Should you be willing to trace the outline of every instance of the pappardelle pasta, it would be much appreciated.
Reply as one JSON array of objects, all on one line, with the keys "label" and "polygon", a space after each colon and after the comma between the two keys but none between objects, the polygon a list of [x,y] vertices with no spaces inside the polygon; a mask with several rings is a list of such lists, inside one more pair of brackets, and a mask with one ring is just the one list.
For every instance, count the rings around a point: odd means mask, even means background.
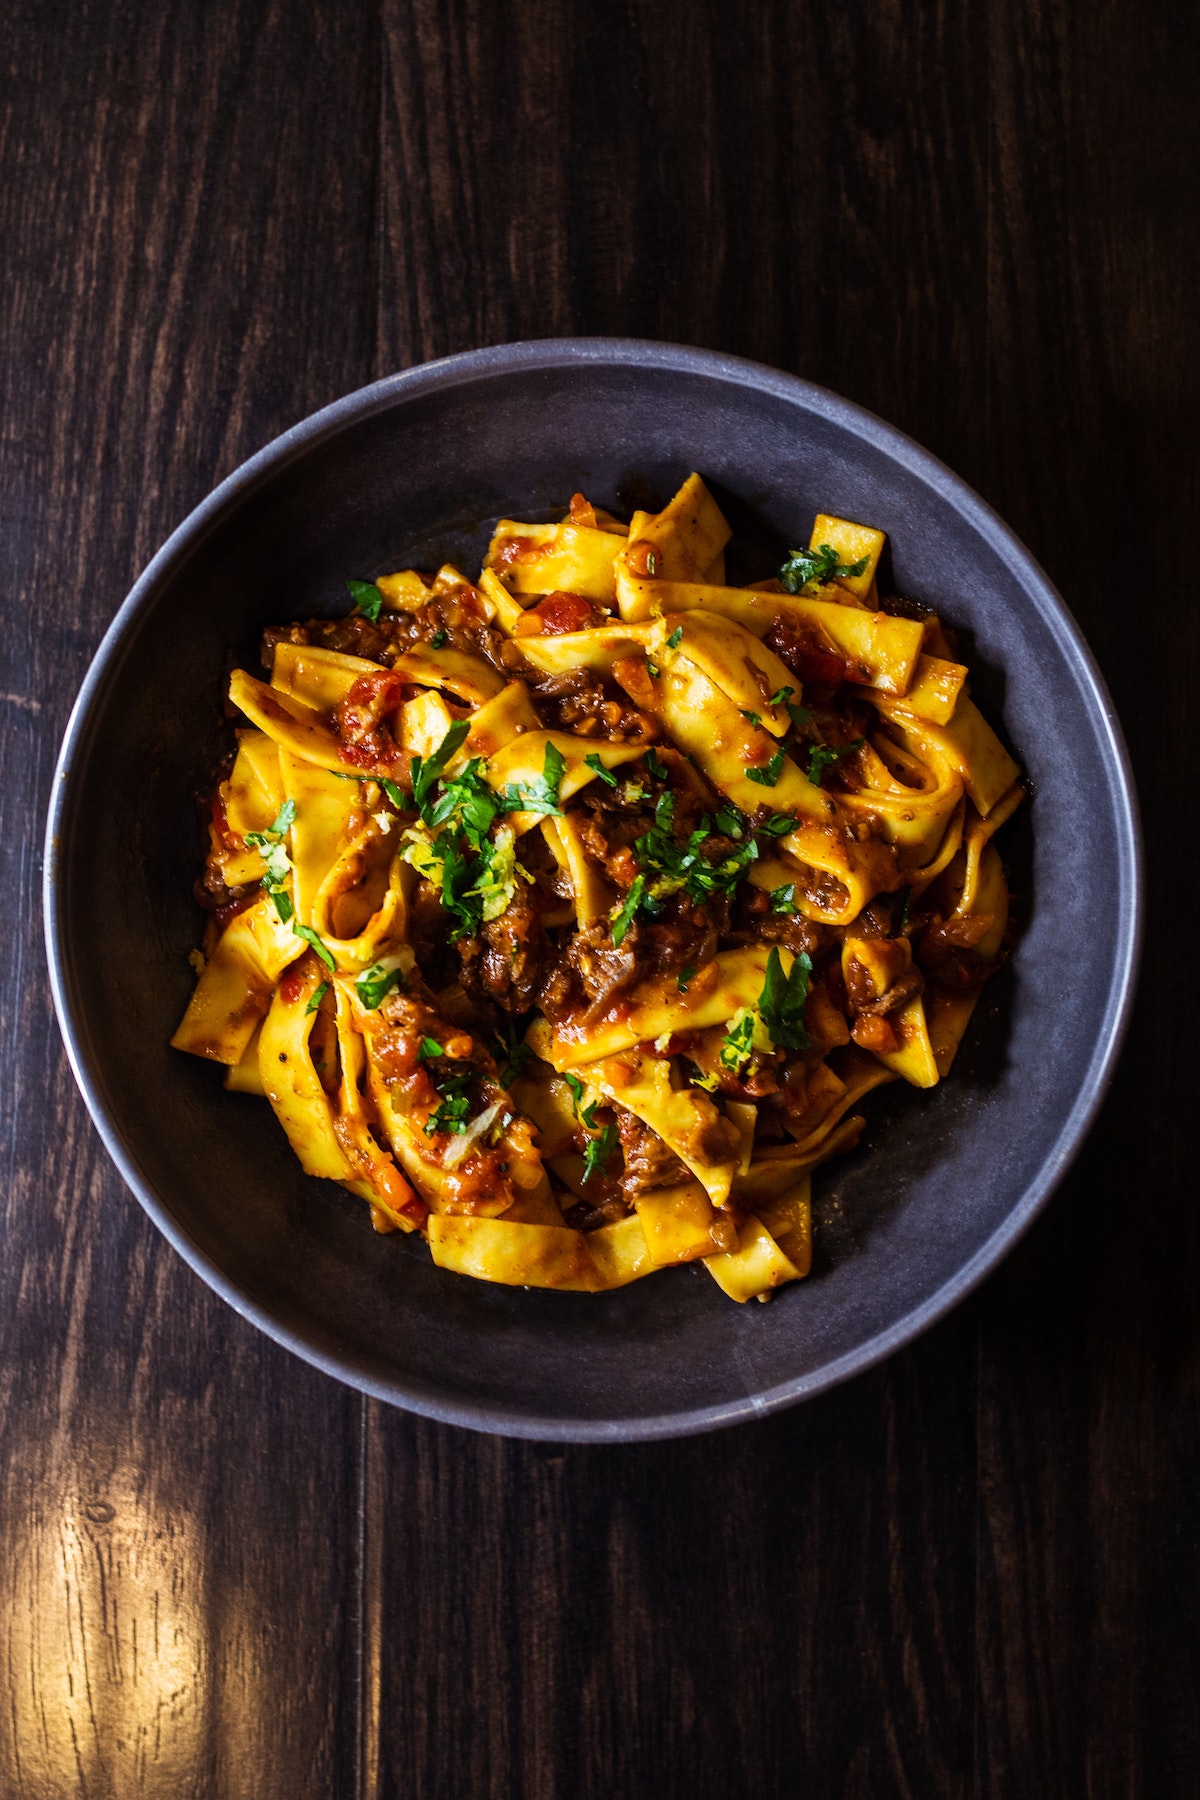
[{"label": "pappardelle pasta", "polygon": [[877,597],[883,532],[826,514],[770,581],[726,585],[727,521],[695,473],[663,509],[623,522],[577,493],[559,522],[499,521],[478,580],[449,567],[351,582],[352,613],[265,632],[265,680],[236,669],[228,695],[247,723],[208,806],[209,855],[196,892],[209,915],[197,986],[172,1044],[225,1066],[230,1090],[266,1096],[306,1172],[338,1181],[368,1203],[378,1230],[421,1231],[440,1267],[493,1282],[597,1293],[679,1263],[700,1262],[733,1300],[762,1299],[811,1268],[811,1171],[859,1140],[864,1096],[895,1078],[929,1089],[947,1074],[984,981],[1004,952],[1010,898],[993,836],[1022,798],[1018,767],[973,703],[948,627],[922,606]]}]

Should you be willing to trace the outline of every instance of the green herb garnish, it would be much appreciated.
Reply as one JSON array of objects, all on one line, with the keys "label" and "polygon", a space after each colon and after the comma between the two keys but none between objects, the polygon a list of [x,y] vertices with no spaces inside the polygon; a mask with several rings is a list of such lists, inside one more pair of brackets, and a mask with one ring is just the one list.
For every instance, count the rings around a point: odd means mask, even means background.
[{"label": "green herb garnish", "polygon": [[654,779],[665,781],[669,779],[669,769],[661,760],[654,749],[650,748],[646,751],[643,759],[649,775]]},{"label": "green herb garnish", "polygon": [[305,1016],[315,1013],[319,1008],[325,996],[329,992],[331,983],[327,980],[323,980],[315,990],[304,1009]]},{"label": "green herb garnish", "polygon": [[443,1047],[435,1040],[425,1035],[420,1041],[417,1054],[418,1062],[429,1060],[444,1055]]},{"label": "green herb garnish", "polygon": [[346,585],[357,610],[372,623],[377,623],[382,605],[383,597],[376,583],[351,579]]},{"label": "green herb garnish", "polygon": [[572,1095],[573,1106],[576,1117],[578,1118],[580,1106],[585,1091],[583,1082],[577,1077],[567,1072],[563,1078]]},{"label": "green herb garnish", "polygon": [[368,1010],[376,1010],[391,990],[403,984],[403,972],[398,962],[391,958],[377,962],[358,976],[355,985],[355,991],[362,1005]]},{"label": "green herb garnish", "polygon": [[757,1009],[774,1043],[782,1047],[802,1050],[810,1046],[804,1023],[804,1007],[809,991],[812,962],[808,954],[803,952],[794,958],[790,975],[785,978],[778,948],[774,946],[769,954],[764,983]]},{"label": "green herb garnish", "polygon": [[563,817],[558,801],[560,784],[566,768],[566,759],[551,740],[546,745],[542,774],[525,783],[509,784],[505,788],[502,802],[504,811],[529,811],[540,816]]},{"label": "green herb garnish", "polygon": [[790,686],[784,686],[771,696],[770,702],[772,706],[784,706],[788,713],[793,726],[798,728],[809,721],[811,717],[809,709],[792,701],[791,697],[795,690]]},{"label": "green herb garnish", "polygon": [[335,972],[336,968],[334,957],[315,930],[311,927],[300,924],[293,921],[293,932],[310,944],[320,959],[331,972]]},{"label": "green herb garnish", "polygon": [[469,732],[469,721],[461,720],[451,725],[437,750],[427,757],[413,756],[412,764],[413,803],[427,825],[434,823],[428,815],[434,789],[448,764],[463,742]]},{"label": "green herb garnish", "polygon": [[296,811],[295,802],[289,798],[282,805],[272,825],[262,832],[246,833],[245,842],[260,851],[266,866],[261,885],[271,898],[280,922],[287,923],[295,913],[292,900],[286,889],[286,878],[293,868],[283,840],[294,822]]},{"label": "green herb garnish", "polygon": [[826,770],[843,757],[862,747],[865,739],[859,738],[838,748],[822,745],[813,746],[809,754],[807,773],[809,781],[820,788]]},{"label": "green herb garnish", "polygon": [[690,964],[682,969],[677,976],[677,987],[680,992],[685,992],[696,973],[696,965]]},{"label": "green herb garnish", "polygon": [[719,1053],[720,1066],[738,1075],[751,1057],[756,1023],[756,1015],[753,1009],[742,1008],[735,1016],[722,1040]]},{"label": "green herb garnish", "polygon": [[683,637],[683,627],[678,625],[666,639],[667,646],[672,649],[677,648]]},{"label": "green herb garnish", "polygon": [[797,911],[794,898],[795,892],[795,884],[791,883],[779,886],[770,891],[770,910],[772,914],[781,914],[788,915]]},{"label": "green herb garnish", "polygon": [[741,716],[749,722],[752,726],[756,727],[760,726],[762,722],[761,715],[757,713],[743,709],[739,709]]},{"label": "green herb garnish", "polygon": [[646,892],[647,876],[638,873],[625,899],[613,916],[612,939],[614,946],[619,948],[640,905]]},{"label": "green herb garnish", "polygon": [[618,786],[618,779],[604,764],[597,753],[589,753],[584,757],[585,765],[607,785],[614,788]]},{"label": "green herb garnish", "polygon": [[603,1172],[616,1146],[618,1134],[616,1124],[609,1124],[596,1136],[590,1138],[585,1148],[582,1180],[585,1184],[595,1175]]},{"label": "green herb garnish", "polygon": [[860,577],[865,571],[868,563],[866,556],[853,564],[841,564],[836,549],[824,543],[820,548],[793,551],[780,567],[779,578],[785,592],[795,595],[812,588],[828,584],[831,580]]},{"label": "green herb garnish", "polygon": [[504,1020],[496,1033],[505,1060],[500,1070],[499,1079],[501,1085],[507,1087],[519,1076],[526,1062],[533,1053],[531,1048],[524,1040],[522,1022],[515,1020]]},{"label": "green herb garnish", "polygon": [[380,784],[389,801],[399,810],[405,810],[409,803],[403,792],[396,783],[387,778],[382,778]]},{"label": "green herb garnish", "polygon": [[476,1072],[472,1069],[468,1074],[444,1076],[438,1084],[439,1104],[426,1123],[424,1129],[426,1136],[439,1132],[451,1135],[460,1135],[466,1132],[472,1109],[468,1091],[472,1082],[476,1079]]},{"label": "green herb garnish", "polygon": [[749,780],[771,788],[777,784],[782,770],[785,754],[780,748],[774,753],[766,764],[759,767],[747,767],[746,773]]},{"label": "green herb garnish", "polygon": [[430,641],[430,648],[435,651],[444,648],[448,640],[448,633],[443,626],[436,631]]}]

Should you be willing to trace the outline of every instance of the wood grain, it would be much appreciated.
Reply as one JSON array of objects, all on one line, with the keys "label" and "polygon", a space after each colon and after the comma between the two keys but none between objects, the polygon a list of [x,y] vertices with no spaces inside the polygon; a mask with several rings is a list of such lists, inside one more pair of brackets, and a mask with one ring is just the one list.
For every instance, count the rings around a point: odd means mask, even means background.
[{"label": "wood grain", "polygon": [[20,78],[5,85],[0,239],[12,246],[0,409],[5,579],[0,767],[0,874],[9,929],[0,970],[0,1016],[12,1063],[4,1084],[4,1301],[0,1309],[0,1516],[5,1548],[0,1564],[0,1794],[31,1800],[207,1797],[343,1791],[357,1757],[356,1604],[359,1401],[278,1350],[215,1300],[167,1248],[114,1175],[75,1092],[49,1011],[39,917],[40,838],[56,746],[88,658],[140,565],[182,515],[239,460],[281,428],[369,373],[373,325],[370,289],[377,138],[346,139],[340,118],[375,81],[376,43],[368,19],[253,4],[181,10],[139,4],[112,8],[22,7],[7,27]]},{"label": "wood grain", "polygon": [[[1195,1604],[1200,1482],[1192,1019],[1199,996],[1178,915],[1194,884],[1196,614],[1188,587],[1197,501],[1197,18],[1181,6],[993,0],[980,7],[649,1],[215,0],[202,8],[16,2],[0,82],[0,228],[9,276],[0,343],[0,888],[11,929],[0,971],[4,1041],[0,1381],[0,1795],[111,1800],[676,1795],[1191,1797],[1200,1786]],[[1151,871],[1150,939],[1132,1045],[1086,1152],[1042,1221],[984,1290],[902,1356],[788,1415],[712,1438],[620,1450],[528,1445],[469,1435],[364,1403],[257,1336],[181,1266],[121,1187],[76,1097],[49,1011],[37,913],[40,831],[55,749],[85,663],[138,568],[187,510],[245,455],[314,407],[391,368],[492,341],[575,332],[627,333],[710,345],[798,371],[876,409],[947,459],[1008,517],[1061,586],[1110,678],[1141,776]]]}]

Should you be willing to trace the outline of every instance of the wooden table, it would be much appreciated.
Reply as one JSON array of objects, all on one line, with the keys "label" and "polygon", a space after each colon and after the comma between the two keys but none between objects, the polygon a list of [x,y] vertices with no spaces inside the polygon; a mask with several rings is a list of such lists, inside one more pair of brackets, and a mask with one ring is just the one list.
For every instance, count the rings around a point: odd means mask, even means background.
[{"label": "wooden table", "polygon": [[[1200,1792],[1196,1588],[1200,1453],[1195,1101],[1196,663],[1198,14],[1129,0],[995,0],[964,6],[493,0],[206,0],[205,5],[13,0],[4,50],[0,232],[6,270],[0,456],[5,627],[0,646],[0,1006],[5,1044],[0,1332],[0,1795],[219,1799],[673,1796],[1191,1796]],[[551,1448],[470,1435],[369,1404],[274,1346],[211,1295],[160,1239],[111,1169],[73,1086],[50,1011],[38,916],[41,832],[55,750],[87,661],[134,576],[169,530],[240,460],[312,409],[390,370],[472,345],[570,332],[625,333],[715,346],[802,373],[882,413],[962,472],[1023,535],[1066,595],[1111,683],[1140,772],[1149,854],[1149,944],[1131,1041],[1100,1124],[1057,1198],[1011,1260],[954,1316],[879,1370],[781,1417],[711,1438],[623,1449]]]}]

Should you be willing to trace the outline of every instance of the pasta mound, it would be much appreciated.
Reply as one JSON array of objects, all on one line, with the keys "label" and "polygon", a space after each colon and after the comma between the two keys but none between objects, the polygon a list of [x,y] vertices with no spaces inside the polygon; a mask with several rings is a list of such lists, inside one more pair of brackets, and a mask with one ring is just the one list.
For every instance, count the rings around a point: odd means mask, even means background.
[{"label": "pasta mound", "polygon": [[576,494],[559,523],[498,522],[478,581],[450,567],[350,582],[353,613],[266,631],[263,679],[235,670],[228,695],[248,723],[207,806],[209,851],[197,894],[209,914],[200,977],[173,1045],[226,1066],[226,1086],[267,1097],[306,1172],[338,1181],[369,1203],[378,1230],[421,1231],[438,1266],[495,1282],[597,1293],[682,1262],[700,1262],[733,1300],[762,1299],[811,1268],[811,1171],[859,1140],[864,1095],[897,1077],[927,1089],[947,1075],[984,981],[1004,952],[1010,899],[993,835],[1022,798],[1018,767],[972,702],[949,629],[924,607],[877,597],[883,532],[825,514],[773,579],[742,587],[725,582],[726,520],[698,474],[659,512],[622,521]]}]

